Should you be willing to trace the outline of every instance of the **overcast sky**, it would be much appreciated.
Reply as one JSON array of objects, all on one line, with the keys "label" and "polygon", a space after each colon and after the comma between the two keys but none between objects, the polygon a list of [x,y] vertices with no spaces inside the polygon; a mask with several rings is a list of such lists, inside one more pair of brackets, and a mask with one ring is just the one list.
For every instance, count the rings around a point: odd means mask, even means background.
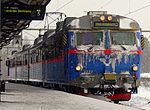
[{"label": "overcast sky", "polygon": [[[77,17],[87,14],[84,12],[89,11],[97,10],[100,11],[108,11],[108,13],[115,14],[124,15],[128,17],[132,18],[137,21],[140,25],[142,29],[150,29],[150,0],[51,0],[51,1],[48,5],[46,9],[47,12],[52,12],[57,10],[57,11],[65,13],[68,16],[73,16]],[[44,26],[44,21],[32,21],[32,23],[30,25],[31,28],[43,28]],[[66,4],[67,4],[65,7],[62,8],[60,8]],[[134,12],[135,10],[139,10],[137,9],[141,9],[141,10]],[[130,12],[132,14],[127,14]],[[142,9],[140,8],[144,8]],[[135,13],[132,13],[133,12]]]}]

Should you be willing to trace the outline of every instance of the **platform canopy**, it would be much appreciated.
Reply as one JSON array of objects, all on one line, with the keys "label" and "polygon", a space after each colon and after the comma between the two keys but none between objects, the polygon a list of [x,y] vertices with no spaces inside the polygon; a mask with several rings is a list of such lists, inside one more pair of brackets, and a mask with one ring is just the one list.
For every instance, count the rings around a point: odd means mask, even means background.
[{"label": "platform canopy", "polygon": [[0,42],[0,49],[4,46],[8,45],[12,39],[16,37],[22,30],[28,28],[31,21],[34,20],[43,20],[44,18],[45,13],[47,4],[52,0],[1,0],[1,19]]}]

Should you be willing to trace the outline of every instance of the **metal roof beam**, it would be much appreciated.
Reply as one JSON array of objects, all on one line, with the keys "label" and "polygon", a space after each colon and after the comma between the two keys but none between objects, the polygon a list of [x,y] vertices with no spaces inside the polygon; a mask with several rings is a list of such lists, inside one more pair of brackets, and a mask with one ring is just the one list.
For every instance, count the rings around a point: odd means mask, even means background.
[{"label": "metal roof beam", "polygon": [[[9,41],[15,37],[15,35],[17,35],[24,29],[28,28],[30,23],[32,19],[28,20],[24,20],[20,19],[22,20],[12,19],[10,16],[10,19],[6,19],[6,17],[4,16],[2,16],[1,21],[2,25],[1,23],[0,43],[0,46],[2,46],[2,42],[4,41],[9,42],[11,42]],[[1,0],[1,4],[3,4],[0,6],[11,5],[16,5],[17,3],[17,6],[28,6],[28,4],[31,8],[32,5],[36,5],[46,7],[46,5],[52,0]],[[3,46],[5,45],[4,43]]]}]

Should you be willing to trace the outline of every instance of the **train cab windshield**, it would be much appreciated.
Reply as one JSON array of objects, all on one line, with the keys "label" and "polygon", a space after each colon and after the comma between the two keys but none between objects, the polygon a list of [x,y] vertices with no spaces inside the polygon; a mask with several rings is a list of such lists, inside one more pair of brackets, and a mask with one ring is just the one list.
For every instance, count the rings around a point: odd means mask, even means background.
[{"label": "train cab windshield", "polygon": [[110,32],[110,34],[113,46],[114,45],[135,45],[136,41],[135,43],[135,33],[133,32]]},{"label": "train cab windshield", "polygon": [[76,34],[77,40],[77,44],[78,46],[83,45],[101,45],[101,43],[103,40],[103,32],[77,32]]}]

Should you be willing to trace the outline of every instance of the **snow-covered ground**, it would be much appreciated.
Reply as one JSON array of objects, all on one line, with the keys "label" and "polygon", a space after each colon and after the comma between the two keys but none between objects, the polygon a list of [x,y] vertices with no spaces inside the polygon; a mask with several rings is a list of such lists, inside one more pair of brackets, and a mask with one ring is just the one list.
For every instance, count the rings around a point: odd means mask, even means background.
[{"label": "snow-covered ground", "polygon": [[150,73],[142,73],[141,76],[143,78],[150,78]]},{"label": "snow-covered ground", "polygon": [[[123,105],[129,106],[135,108],[139,109],[140,110],[150,110],[150,73],[142,73],[141,76],[141,85],[138,89],[138,94],[132,94],[131,100],[129,101],[120,101],[120,104]],[[96,99],[104,100],[105,101],[109,101],[109,100],[101,96],[94,96],[90,95],[88,96]]]},{"label": "snow-covered ground", "polygon": [[48,89],[46,89],[38,87],[28,86],[29,85],[16,84],[8,83],[6,88],[6,93],[3,93],[2,96],[2,102],[0,102],[0,110],[138,110],[135,108],[129,107],[127,106],[110,103],[108,102],[95,99],[77,95],[75,95],[64,92]]},{"label": "snow-covered ground", "polygon": [[132,97],[130,101],[128,101],[120,102],[120,105],[115,104],[108,102],[98,100],[96,100],[101,98],[97,97],[97,99],[90,98],[76,95],[69,94],[64,92],[41,88],[24,85],[18,84],[7,84],[7,86],[6,93],[2,93],[2,101],[4,102],[0,102],[0,110],[31,110],[29,109],[36,110],[110,110],[108,109],[115,110],[150,110],[150,73],[144,73],[140,76],[142,77],[141,81],[141,85],[139,88],[138,94],[132,94]]},{"label": "snow-covered ground", "polygon": [[141,74],[142,79],[141,80],[141,85],[138,90],[138,94],[132,94],[132,97],[130,101],[125,102],[121,102],[121,104],[133,107],[138,108],[141,110],[150,110],[150,73],[145,73]]},{"label": "snow-covered ground", "polygon": [[132,94],[132,97],[130,101],[119,102],[121,103],[121,104],[129,106],[140,109],[141,110],[150,110],[150,88],[144,87],[143,86],[139,87],[139,89],[138,94]]}]

